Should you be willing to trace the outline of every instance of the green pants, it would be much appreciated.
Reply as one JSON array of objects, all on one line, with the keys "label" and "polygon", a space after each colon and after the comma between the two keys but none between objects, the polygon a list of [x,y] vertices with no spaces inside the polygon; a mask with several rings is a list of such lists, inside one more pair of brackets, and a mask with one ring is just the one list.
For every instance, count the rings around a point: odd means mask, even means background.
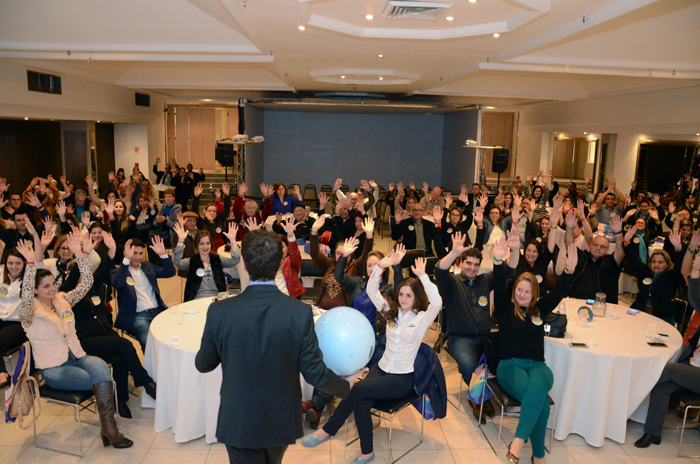
[{"label": "green pants", "polygon": [[547,396],[553,384],[553,373],[545,363],[523,359],[512,358],[500,361],[497,370],[497,379],[502,389],[521,403],[521,412],[515,436],[524,440],[530,439],[534,457],[541,458],[545,456],[545,442],[546,428],[550,411],[550,407]]}]

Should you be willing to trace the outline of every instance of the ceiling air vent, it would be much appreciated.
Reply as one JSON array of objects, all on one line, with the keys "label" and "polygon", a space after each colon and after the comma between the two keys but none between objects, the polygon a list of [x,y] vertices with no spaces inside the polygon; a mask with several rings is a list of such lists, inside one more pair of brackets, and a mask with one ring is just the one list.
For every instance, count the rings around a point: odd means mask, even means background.
[{"label": "ceiling air vent", "polygon": [[147,94],[135,93],[135,104],[138,106],[150,107],[150,95]]},{"label": "ceiling air vent", "polygon": [[417,19],[438,20],[452,5],[452,3],[438,2],[416,1],[402,0],[404,1],[394,0],[389,0],[383,12],[383,17],[387,19]]}]

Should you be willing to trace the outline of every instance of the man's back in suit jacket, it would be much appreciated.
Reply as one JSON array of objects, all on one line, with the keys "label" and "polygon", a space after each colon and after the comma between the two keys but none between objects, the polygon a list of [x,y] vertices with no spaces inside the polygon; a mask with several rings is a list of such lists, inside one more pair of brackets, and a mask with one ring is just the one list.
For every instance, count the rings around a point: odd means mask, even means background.
[{"label": "man's back in suit jacket", "polygon": [[223,373],[216,439],[225,444],[237,448],[270,448],[287,446],[303,435],[301,408],[301,389],[299,375],[300,371],[307,382],[332,394],[345,397],[349,392],[350,384],[337,376],[325,366],[314,329],[313,315],[310,306],[281,293],[275,285],[251,285],[239,296],[220,301],[210,306],[200,348],[194,363],[200,372],[209,372],[221,364]]}]

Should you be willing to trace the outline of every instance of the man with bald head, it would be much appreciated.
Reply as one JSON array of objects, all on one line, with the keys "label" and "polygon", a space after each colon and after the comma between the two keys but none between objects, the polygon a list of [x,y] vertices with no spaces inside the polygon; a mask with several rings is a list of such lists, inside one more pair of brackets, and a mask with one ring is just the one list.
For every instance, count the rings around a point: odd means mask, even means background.
[{"label": "man with bald head", "polygon": [[435,187],[431,190],[429,190],[428,182],[423,182],[423,189],[424,195],[420,202],[424,209],[427,215],[432,215],[432,212],[435,206],[439,206],[441,210],[445,207],[444,200],[442,196],[442,189],[439,187]]},{"label": "man with bald head", "polygon": [[[618,304],[618,282],[624,258],[622,227],[622,218],[613,214],[610,225],[615,235],[615,250],[612,256],[608,254],[611,244],[607,237],[600,235],[594,237],[589,251],[578,250],[579,259],[572,282],[566,296],[587,300],[596,298],[596,293],[605,293],[607,303]],[[573,228],[568,225],[565,236],[565,242],[567,246],[574,242]]]}]

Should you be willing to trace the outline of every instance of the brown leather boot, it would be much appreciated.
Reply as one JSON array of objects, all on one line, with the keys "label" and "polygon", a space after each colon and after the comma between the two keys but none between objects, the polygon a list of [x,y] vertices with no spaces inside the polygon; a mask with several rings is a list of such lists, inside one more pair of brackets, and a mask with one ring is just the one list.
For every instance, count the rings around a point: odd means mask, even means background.
[{"label": "brown leather boot", "polygon": [[485,415],[490,417],[494,417],[495,413],[495,411],[491,401],[486,401],[483,403],[484,413]]},{"label": "brown leather boot", "polygon": [[133,442],[122,435],[117,429],[115,417],[115,408],[114,383],[110,381],[106,382],[101,382],[93,385],[93,391],[95,396],[97,409],[101,423],[101,436],[105,447],[111,444],[115,448],[127,448],[132,446]]},{"label": "brown leather boot", "polygon": [[471,407],[472,407],[474,416],[478,421],[481,415],[481,423],[486,425],[486,421],[485,417],[487,416],[479,414],[481,409],[481,405],[477,404],[470,400],[468,400]]}]

